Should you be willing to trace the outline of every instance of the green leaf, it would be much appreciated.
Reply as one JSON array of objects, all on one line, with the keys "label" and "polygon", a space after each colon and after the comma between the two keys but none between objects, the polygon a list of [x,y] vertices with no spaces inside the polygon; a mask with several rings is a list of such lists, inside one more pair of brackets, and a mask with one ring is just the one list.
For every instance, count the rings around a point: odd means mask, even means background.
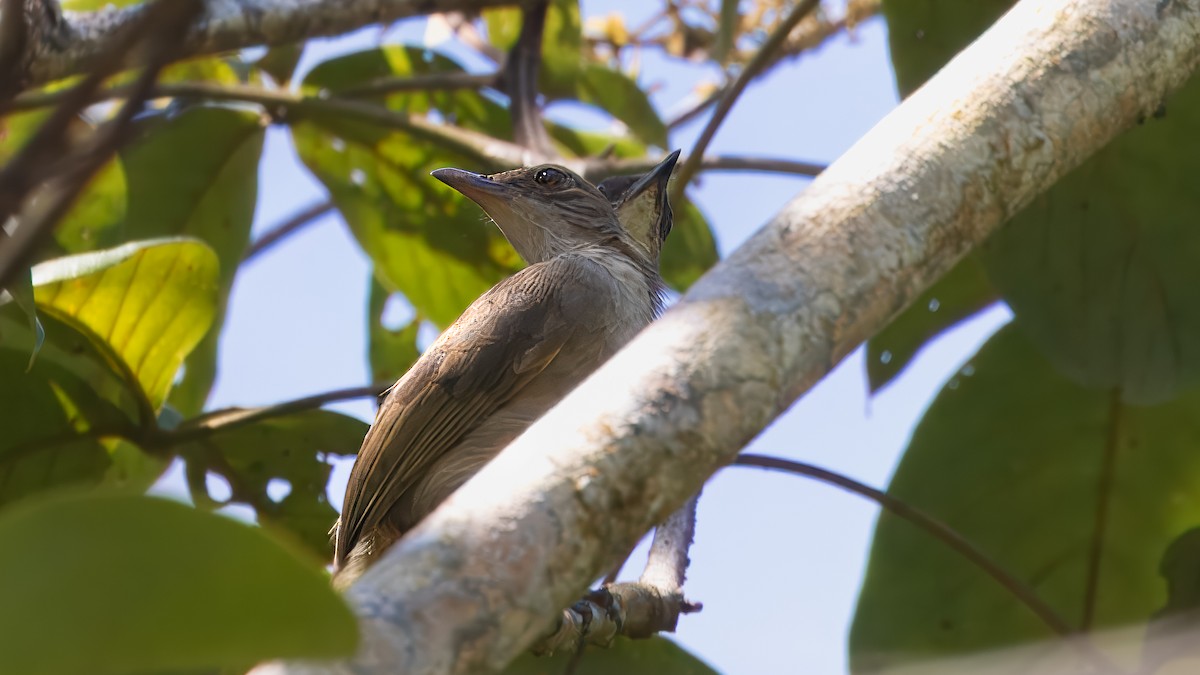
[{"label": "green leaf", "polygon": [[[1178,176],[1194,175],[1200,168],[1200,157],[1188,151],[1186,140],[1200,134],[1200,81],[1176,93],[1169,102],[1171,112],[1121,136],[1014,217],[1008,226],[991,238],[981,254],[987,273],[1035,342],[1055,367],[1087,387],[1119,388],[1126,401],[1145,403],[1164,402],[1200,380],[1200,275],[1194,263],[1200,252],[1200,236],[1190,215],[1200,208],[1200,195]],[[978,3],[891,0],[885,3],[897,76],[903,90],[909,90],[989,25],[1011,3],[994,0]]]},{"label": "green leaf", "polygon": [[131,6],[144,3],[146,0],[63,0],[62,5],[63,9],[73,11],[94,11],[103,9],[108,6],[121,7]]},{"label": "green leaf", "polygon": [[[0,395],[0,483],[0,506],[50,488],[66,485],[93,485],[103,481],[113,465],[105,435],[137,432],[139,391],[133,390],[109,364],[111,357],[89,337],[49,312],[42,314],[47,339],[36,363],[29,367],[29,352],[38,337],[18,308],[12,303],[0,307]],[[111,484],[128,485],[133,475],[123,482],[114,477]]]},{"label": "green leaf", "polygon": [[153,409],[161,405],[184,358],[200,340],[211,324],[217,303],[218,260],[210,247],[198,241],[181,238],[135,242],[112,249],[62,258],[39,264],[32,269],[38,307],[73,319],[109,345],[136,378]]},{"label": "green leaf", "polygon": [[355,619],[319,569],[305,563],[252,527],[165,500],[125,495],[64,496],[30,503],[0,513],[0,538],[20,544],[0,547],[0,634],[5,636],[0,655],[7,671],[29,675],[85,672],[93,675],[246,666],[272,658],[328,658],[350,654],[356,643]]},{"label": "green leaf", "polygon": [[[918,426],[889,487],[889,493],[947,523],[1014,576],[1023,581],[1071,625],[1097,629],[1144,621],[1165,602],[1164,588],[1158,573],[1159,559],[1178,534],[1200,522],[1200,454],[1200,389],[1155,408],[1124,406],[1114,393],[1085,390],[1055,371],[1015,325],[999,331],[937,397]],[[870,672],[936,656],[974,652],[1054,637],[1029,609],[988,576],[930,536],[886,512],[879,519],[849,643],[855,672]]]},{"label": "green leaf", "polygon": [[[470,161],[423,141],[385,129],[330,117],[297,122],[292,128],[294,142],[302,160],[326,187],[360,244],[375,264],[376,274],[389,290],[403,293],[419,314],[442,328],[452,322],[470,302],[520,266],[520,260],[496,229],[484,221],[477,207],[427,175],[437,167],[469,165]],[[389,47],[346,56],[320,65],[305,78],[304,87],[315,91],[353,86],[386,75],[407,75],[443,71],[455,66],[447,59],[433,55],[426,62],[420,49]],[[473,92],[437,92],[386,96],[389,108],[422,114],[436,103],[442,114],[479,129],[489,126],[479,121],[498,112],[507,124],[506,113]]]},{"label": "green leaf", "polygon": [[932,287],[923,293],[885,328],[870,339],[867,345],[866,369],[872,394],[879,391],[907,367],[913,357],[932,339],[995,302],[998,295],[989,282],[977,257],[971,256],[962,261]]},{"label": "green leaf", "polygon": [[719,260],[711,229],[705,216],[689,199],[682,205],[674,205],[674,224],[662,251],[660,265],[663,277],[671,287],[680,292],[684,291]]},{"label": "green leaf", "polygon": [[503,671],[504,675],[559,675],[570,671],[577,675],[607,675],[617,673],[633,675],[716,675],[717,671],[672,641],[661,636],[648,639],[634,640],[619,638],[610,648],[602,649],[589,647],[574,670],[569,670],[569,664],[574,655],[566,652],[557,654],[552,657],[537,657],[530,654],[523,655]]},{"label": "green leaf", "polygon": [[[232,500],[252,506],[258,515],[260,524],[298,541],[321,563],[333,556],[328,532],[338,515],[327,499],[327,485],[332,466],[328,460],[335,456],[344,457],[356,454],[369,426],[352,417],[325,410],[309,410],[265,419],[219,431],[202,440],[176,449],[188,462],[189,475],[196,475],[215,463],[226,471],[220,472],[234,487]],[[223,418],[235,418],[249,411],[228,410],[204,416],[204,425],[218,425]],[[204,482],[192,480],[196,501],[221,507],[205,494],[195,494],[195,486]],[[287,491],[281,499],[268,491],[269,483],[273,491]]]},{"label": "green leaf", "polygon": [[139,138],[121,153],[128,181],[129,213],[119,235],[121,241],[185,234],[205,241],[216,254],[219,264],[217,307],[214,325],[186,362],[185,376],[171,396],[172,405],[186,415],[193,415],[202,410],[215,377],[218,341],[228,295],[247,246],[257,199],[257,176],[265,129],[258,113],[219,107],[190,107],[176,115],[152,117],[141,125]]},{"label": "green leaf", "polygon": [[607,153],[616,158],[635,158],[644,157],[647,153],[645,144],[628,135],[617,135],[576,129],[552,122],[547,122],[548,131],[552,139],[557,142],[565,154],[580,157],[594,157]]},{"label": "green leaf", "polygon": [[382,324],[383,314],[389,295],[386,290],[373,275],[369,294],[368,359],[372,374],[372,382],[382,382],[399,379],[421,355],[416,342],[421,320],[420,316],[416,316],[399,330],[390,330]]},{"label": "green leaf", "polygon": [[644,90],[630,77],[624,73],[598,64],[588,64],[573,81],[575,85],[574,95],[581,102],[596,105],[627,125],[640,140],[665,149],[669,145],[667,128],[650,101]]}]

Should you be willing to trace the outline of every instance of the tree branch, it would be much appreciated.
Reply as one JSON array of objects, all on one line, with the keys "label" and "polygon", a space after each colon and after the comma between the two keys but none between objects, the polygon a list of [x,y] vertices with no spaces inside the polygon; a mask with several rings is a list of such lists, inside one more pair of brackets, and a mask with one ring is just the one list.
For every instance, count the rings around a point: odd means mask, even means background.
[{"label": "tree branch", "polygon": [[[194,20],[178,47],[177,58],[194,57],[260,45],[277,46],[315,37],[338,35],[372,24],[392,22],[402,18],[439,12],[476,11],[483,8],[519,4],[522,0],[345,0],[338,2],[323,0],[238,0],[234,2],[206,2],[204,12]],[[112,36],[138,20],[145,9],[144,4],[126,7],[104,9],[94,12],[68,14],[60,25],[37,26],[41,38],[27,45],[23,81],[30,85],[41,84],[87,70]]]},{"label": "tree branch", "polygon": [[751,81],[757,77],[773,59],[796,25],[820,5],[820,0],[801,0],[764,42],[752,59],[748,62],[731,86],[724,92],[707,124],[702,131],[691,152],[676,173],[676,181],[672,187],[671,201],[678,201],[682,195],[685,188],[697,171],[701,160],[715,134],[740,96]]},{"label": "tree branch", "polygon": [[[78,85],[66,91],[59,105],[28,142],[0,171],[0,224],[21,209],[28,196],[43,181],[50,180],[37,199],[22,212],[17,229],[0,252],[0,288],[7,287],[16,274],[27,268],[34,253],[52,233],[53,227],[66,212],[94,173],[110,159],[125,141],[129,125],[151,91],[161,68],[170,60],[179,32],[203,5],[201,0],[159,0],[146,6],[137,22],[124,27],[95,65],[95,69]],[[130,86],[126,100],[113,119],[81,141],[71,146],[68,127],[105,78],[114,72],[138,46],[144,46],[146,68]]]},{"label": "tree branch", "polygon": [[242,262],[247,262],[296,232],[302,228],[334,210],[335,206],[331,200],[326,199],[312,204],[303,208],[285,220],[270,229],[252,242],[244,254]]},{"label": "tree branch", "polygon": [[555,616],[652,526],[673,511],[788,406],[1017,211],[1120,133],[1151,114],[1200,67],[1200,5],[1191,2],[1130,3],[1124,0],[1023,0],[873,129],[752,238],[693,285],[681,300],[535,424],[391,549],[348,590],[348,598],[361,620],[358,655],[342,663],[274,665],[259,672],[476,673],[498,670],[546,631]]},{"label": "tree branch", "polygon": [[518,40],[510,52],[502,72],[501,87],[509,97],[514,140],[517,145],[544,156],[552,157],[557,154],[543,123],[538,100],[538,79],[541,63],[541,51],[546,17],[549,7],[549,0],[536,0],[525,8],[522,15],[522,27]]}]

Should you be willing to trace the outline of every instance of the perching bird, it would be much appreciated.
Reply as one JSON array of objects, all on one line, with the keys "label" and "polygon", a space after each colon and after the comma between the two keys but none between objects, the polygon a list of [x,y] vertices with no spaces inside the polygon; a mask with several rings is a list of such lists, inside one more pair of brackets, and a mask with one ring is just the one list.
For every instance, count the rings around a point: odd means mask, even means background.
[{"label": "perching bird", "polygon": [[563,167],[545,165],[486,176],[455,169],[439,169],[432,174],[482,207],[529,266],[504,280],[480,297],[440,336],[387,394],[363,443],[351,473],[335,537],[334,585],[344,589],[396,539],[416,524],[661,312],[665,287],[658,271],[658,255],[673,218],[667,199],[667,183],[679,153],[675,152],[640,179],[606,181],[604,192]]}]

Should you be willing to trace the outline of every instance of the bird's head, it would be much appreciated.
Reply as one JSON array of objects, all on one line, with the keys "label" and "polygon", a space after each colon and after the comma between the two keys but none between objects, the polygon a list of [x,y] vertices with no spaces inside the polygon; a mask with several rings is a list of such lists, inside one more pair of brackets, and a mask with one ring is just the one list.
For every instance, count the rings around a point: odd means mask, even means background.
[{"label": "bird's head", "polygon": [[458,169],[446,168],[433,171],[432,175],[477,203],[492,219],[521,256],[529,263],[541,262],[569,250],[621,236],[623,232],[615,210],[603,193],[590,183],[570,170],[556,165],[540,165],[489,175],[478,174]]},{"label": "bird's head", "polygon": [[660,248],[671,228],[672,216],[667,199],[667,183],[678,156],[678,150],[646,174],[611,178],[604,181],[599,189],[580,176],[561,166],[547,164],[488,175],[450,168],[435,170],[432,175],[477,203],[492,219],[521,256],[529,263],[536,263],[573,249],[616,239],[633,245],[631,249],[647,263],[656,268]]}]

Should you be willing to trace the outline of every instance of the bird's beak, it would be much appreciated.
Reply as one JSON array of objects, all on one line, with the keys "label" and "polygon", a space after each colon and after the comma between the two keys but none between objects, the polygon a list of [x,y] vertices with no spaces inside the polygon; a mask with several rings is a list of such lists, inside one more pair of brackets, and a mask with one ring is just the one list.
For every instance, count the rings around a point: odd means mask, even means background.
[{"label": "bird's beak", "polygon": [[488,206],[495,204],[496,200],[508,198],[514,190],[512,186],[494,181],[490,177],[454,168],[443,168],[432,171],[431,175],[451,187],[478,204],[486,210]]}]

